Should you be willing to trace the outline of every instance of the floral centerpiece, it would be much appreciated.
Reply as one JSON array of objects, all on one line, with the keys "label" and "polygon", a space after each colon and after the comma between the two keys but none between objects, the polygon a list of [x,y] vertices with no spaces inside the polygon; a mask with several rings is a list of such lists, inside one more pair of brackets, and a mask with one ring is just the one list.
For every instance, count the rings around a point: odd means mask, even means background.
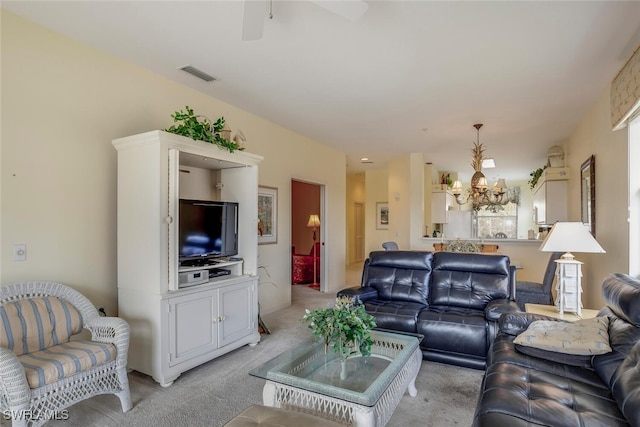
[{"label": "floral centerpiece", "polygon": [[451,252],[467,252],[465,253],[481,252],[481,249],[479,245],[472,241],[456,239],[455,241],[449,242],[446,245],[446,251]]},{"label": "floral centerpiece", "polygon": [[312,330],[312,335],[323,340],[326,352],[331,344],[335,353],[339,354],[344,361],[351,354],[359,352],[364,356],[370,356],[373,342],[369,332],[376,327],[375,318],[366,312],[364,306],[359,300],[346,296],[336,298],[335,304],[327,308],[320,308],[313,310],[306,309],[302,320],[309,322],[308,328]]}]

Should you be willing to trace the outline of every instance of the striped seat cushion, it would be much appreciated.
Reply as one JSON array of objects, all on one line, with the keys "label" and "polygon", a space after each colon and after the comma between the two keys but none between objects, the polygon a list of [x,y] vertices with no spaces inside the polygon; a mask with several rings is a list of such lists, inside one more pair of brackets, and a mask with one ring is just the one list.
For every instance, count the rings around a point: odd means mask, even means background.
[{"label": "striped seat cushion", "polygon": [[41,351],[21,355],[18,358],[24,368],[28,383],[31,388],[37,388],[49,384],[110,361],[116,358],[116,349],[113,344],[85,341],[71,341],[66,343],[53,346]]},{"label": "striped seat cushion", "polygon": [[6,303],[0,306],[0,346],[10,349],[17,355],[40,351],[52,346],[68,342],[71,336],[82,331],[82,317],[78,310],[68,302],[52,296],[23,299]]}]

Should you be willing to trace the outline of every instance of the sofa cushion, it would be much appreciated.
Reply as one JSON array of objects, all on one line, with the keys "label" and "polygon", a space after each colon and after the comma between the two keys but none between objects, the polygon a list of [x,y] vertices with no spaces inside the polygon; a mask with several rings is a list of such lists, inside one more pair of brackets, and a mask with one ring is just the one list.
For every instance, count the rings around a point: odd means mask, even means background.
[{"label": "sofa cushion", "polygon": [[43,350],[52,346],[68,342],[71,336],[82,331],[82,317],[78,310],[67,302],[56,297],[48,296],[22,299],[6,303],[0,306],[0,346],[10,349],[17,355]]},{"label": "sofa cushion", "polygon": [[475,356],[482,358],[486,357],[490,341],[487,335],[487,323],[484,312],[456,307],[432,307],[419,312],[417,326],[417,333],[422,334],[424,337],[421,343],[421,349],[440,350]]},{"label": "sofa cushion", "polygon": [[444,306],[454,306],[479,310],[483,310],[490,301],[497,299],[508,299],[510,295],[510,265],[508,256],[493,255],[439,252],[434,255],[431,287],[429,297],[429,305]]},{"label": "sofa cushion", "polygon": [[640,280],[626,274],[616,273],[606,277],[602,286],[602,293],[608,307],[619,317],[636,326],[640,326]]},{"label": "sofa cushion", "polygon": [[631,352],[633,348],[640,340],[640,328],[635,326],[616,316],[608,307],[604,307],[600,312],[601,315],[605,315],[609,317],[609,343],[613,352],[594,356],[592,362],[593,367],[606,384],[613,384],[612,379],[621,363]]},{"label": "sofa cushion", "polygon": [[408,251],[375,251],[370,253],[368,264],[363,273],[362,285],[371,287],[377,290],[379,299],[411,302],[421,304],[427,304],[431,274],[431,261],[433,256],[432,252]]},{"label": "sofa cushion", "polygon": [[365,302],[365,308],[367,312],[375,317],[377,328],[388,329],[410,332],[415,332],[418,315],[426,306],[423,304],[401,301],[372,300]]},{"label": "sofa cushion", "polygon": [[474,421],[474,427],[517,426],[531,426],[535,425],[546,426],[629,426],[608,389],[601,387],[595,387],[581,381],[526,367],[505,363],[497,363],[489,366],[486,371]]},{"label": "sofa cushion", "polygon": [[[608,385],[604,383],[600,377],[591,367],[577,366],[528,355],[517,350],[513,342],[514,337],[499,332],[488,355],[487,365],[506,363],[533,369],[564,377],[565,378],[588,384],[593,387],[609,390]],[[564,355],[568,357],[576,357],[573,355]]]},{"label": "sofa cushion", "polygon": [[115,359],[116,355],[116,348],[113,344],[88,341],[71,341],[66,343],[52,346],[44,350],[21,355],[18,358],[24,368],[28,383],[31,388],[37,388],[71,376]]},{"label": "sofa cushion", "polygon": [[640,426],[640,341],[633,348],[630,353],[619,366],[612,380],[612,393],[624,415],[632,426]]},{"label": "sofa cushion", "polygon": [[591,362],[593,355],[588,355],[570,354],[552,351],[516,344],[515,349],[519,352],[534,357],[547,360],[554,362],[577,367],[590,368],[592,364]]},{"label": "sofa cushion", "polygon": [[574,322],[565,322],[554,320],[549,321],[541,320],[532,322],[527,329],[513,340],[516,345],[526,346],[554,352],[578,355],[591,355],[609,353],[611,349],[609,342],[608,329],[609,321],[607,317],[597,317],[592,319],[584,319]]}]

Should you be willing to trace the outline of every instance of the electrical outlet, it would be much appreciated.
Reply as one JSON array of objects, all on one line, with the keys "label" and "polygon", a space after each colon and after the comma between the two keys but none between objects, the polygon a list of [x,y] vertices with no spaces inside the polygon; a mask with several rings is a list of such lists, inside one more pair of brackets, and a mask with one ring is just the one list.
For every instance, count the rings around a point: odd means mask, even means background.
[{"label": "electrical outlet", "polygon": [[24,244],[14,244],[13,247],[13,261],[26,261],[26,245]]}]

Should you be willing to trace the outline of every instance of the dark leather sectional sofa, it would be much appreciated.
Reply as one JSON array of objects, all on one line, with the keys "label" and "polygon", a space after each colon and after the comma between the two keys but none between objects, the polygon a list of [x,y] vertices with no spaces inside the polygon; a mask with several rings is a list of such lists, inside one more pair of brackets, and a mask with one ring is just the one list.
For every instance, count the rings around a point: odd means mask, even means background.
[{"label": "dark leather sectional sofa", "polygon": [[488,364],[484,378],[473,423],[473,427],[570,426],[629,426],[640,427],[640,281],[628,275],[617,273],[609,276],[603,281],[602,290],[607,306],[599,312],[599,316],[609,316],[609,343],[613,351],[591,357],[589,362],[577,361],[575,357],[567,355],[549,358],[526,356],[517,350],[512,340],[535,320],[553,320],[549,317],[524,313],[508,314],[499,319],[500,331],[489,353]]},{"label": "dark leather sectional sofa", "polygon": [[562,354],[531,356],[519,352],[512,341],[535,320],[556,320],[549,317],[521,312],[515,302],[515,274],[507,256],[439,252],[403,251],[375,251],[365,262],[361,286],[342,290],[337,295],[358,296],[368,312],[376,317],[377,327],[422,334],[421,347],[424,359],[481,369],[486,368],[472,427],[593,426],[627,426],[640,427],[640,280],[624,274],[612,274],[603,281],[602,292],[607,305],[598,314],[609,317],[609,343],[613,351],[586,359]]},{"label": "dark leather sectional sofa", "polygon": [[365,305],[366,310],[375,317],[379,328],[422,334],[424,338],[420,344],[424,359],[484,370],[488,351],[497,334],[499,317],[504,313],[515,312],[519,309],[515,301],[515,269],[511,267],[508,256],[463,253],[412,251],[373,251],[365,262],[361,286],[342,290],[337,294],[358,297]]}]

